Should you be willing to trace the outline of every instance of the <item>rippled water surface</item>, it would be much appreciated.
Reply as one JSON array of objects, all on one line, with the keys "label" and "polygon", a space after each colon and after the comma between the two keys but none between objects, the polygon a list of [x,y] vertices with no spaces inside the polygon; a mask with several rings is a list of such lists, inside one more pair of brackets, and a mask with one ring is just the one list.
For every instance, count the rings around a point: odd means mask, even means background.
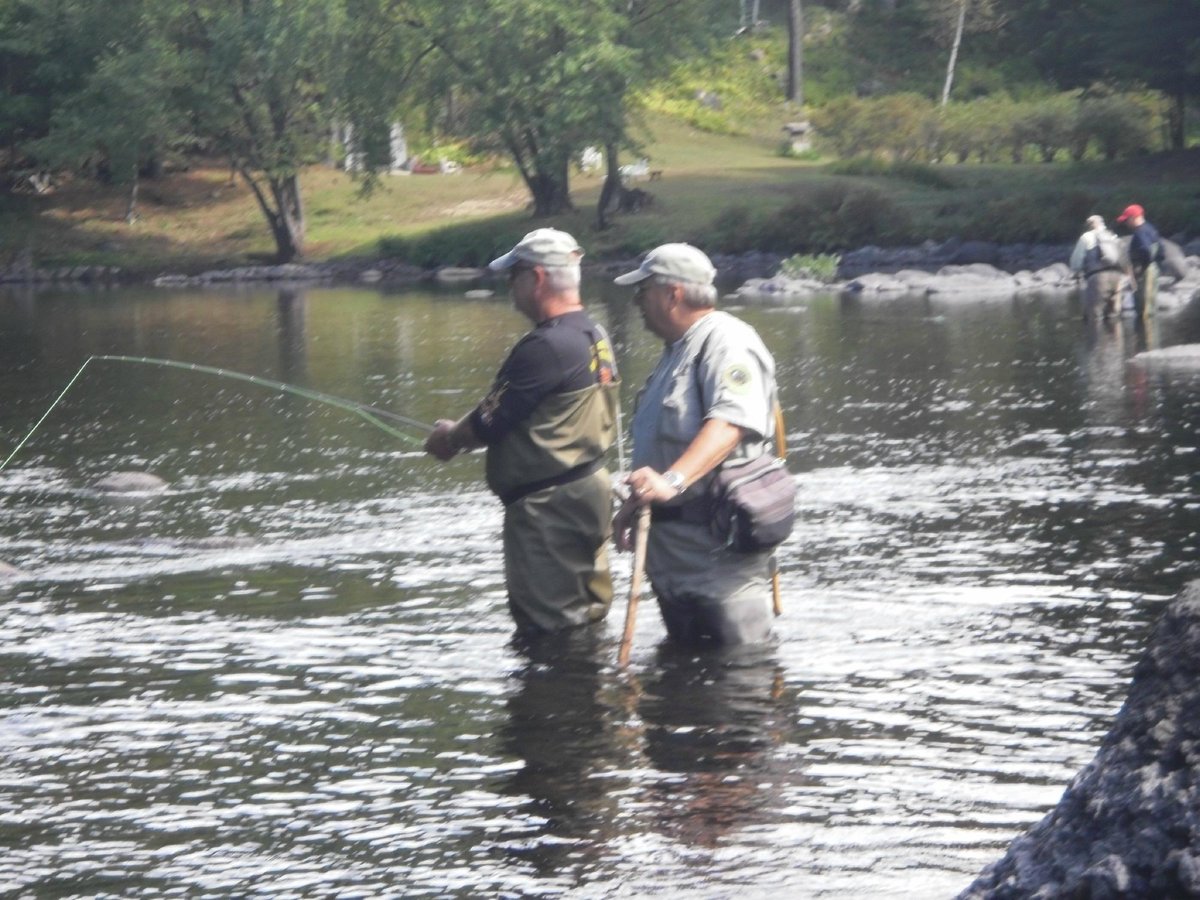
[{"label": "rippled water surface", "polygon": [[[478,454],[444,466],[346,412],[229,379],[129,363],[93,362],[0,477],[0,558],[26,574],[0,588],[0,893],[17,897],[951,897],[1053,804],[1110,725],[1147,631],[1163,601],[1197,573],[1199,381],[1167,380],[1127,362],[1142,347],[1200,340],[1200,321],[1187,311],[1163,318],[1150,336],[1126,326],[1087,334],[1070,299],[851,302],[828,297],[795,306],[742,308],[777,355],[789,429],[789,459],[802,491],[802,524],[780,553],[784,604],[776,647],[730,656],[673,653],[651,603],[643,604],[630,671],[614,666],[631,563],[617,561],[619,603],[604,629],[538,645],[515,645],[503,598],[498,506],[483,489]],[[255,289],[243,293],[0,294],[0,458],[15,446],[92,354],[174,358],[300,384],[430,421],[468,409],[525,323],[501,300],[467,300],[454,293]],[[616,296],[592,304],[618,340],[630,402],[658,349]],[[125,470],[154,472],[171,483],[163,494],[119,503],[90,489],[100,475]]]}]

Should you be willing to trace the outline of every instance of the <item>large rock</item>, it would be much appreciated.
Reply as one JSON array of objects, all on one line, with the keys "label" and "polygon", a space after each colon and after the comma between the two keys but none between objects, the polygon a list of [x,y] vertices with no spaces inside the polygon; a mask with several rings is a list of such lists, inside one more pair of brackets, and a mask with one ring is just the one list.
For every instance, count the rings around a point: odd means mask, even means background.
[{"label": "large rock", "polygon": [[1139,353],[1132,358],[1131,363],[1152,371],[1171,372],[1200,373],[1200,344],[1193,343],[1146,351]]},{"label": "large rock", "polygon": [[151,473],[131,471],[113,472],[93,482],[92,489],[107,494],[138,494],[157,493],[166,489],[168,485],[166,481]]},{"label": "large rock", "polygon": [[1135,671],[1127,699],[1093,761],[1075,777],[1055,809],[1027,833],[1015,839],[1002,859],[988,867],[958,900],[1013,900],[1031,898],[1200,897],[1200,582],[1192,582],[1165,610]]}]

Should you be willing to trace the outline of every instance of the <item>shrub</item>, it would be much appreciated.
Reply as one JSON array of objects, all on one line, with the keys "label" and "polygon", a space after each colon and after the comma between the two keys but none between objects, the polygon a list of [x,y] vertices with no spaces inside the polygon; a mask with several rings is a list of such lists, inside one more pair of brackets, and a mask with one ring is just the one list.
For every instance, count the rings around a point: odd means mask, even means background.
[{"label": "shrub", "polygon": [[907,214],[900,210],[888,196],[877,190],[832,183],[789,204],[770,217],[764,224],[759,239],[762,248],[782,252],[825,252],[860,246],[869,243],[896,243],[909,239],[912,228]]},{"label": "shrub", "polygon": [[733,253],[741,253],[759,249],[759,239],[762,231],[761,223],[746,206],[735,206],[723,210],[716,215],[705,230],[706,241],[716,252]]},{"label": "shrub", "polygon": [[637,256],[651,248],[670,241],[679,239],[677,235],[668,234],[664,225],[646,221],[630,222],[626,221],[621,224],[622,233],[610,246],[610,253],[623,256]]},{"label": "shrub", "polygon": [[1023,104],[1024,112],[1017,125],[1022,130],[1025,141],[1035,147],[1044,163],[1052,162],[1060,150],[1070,150],[1076,129],[1078,98],[1074,93],[1064,93],[1036,100]]},{"label": "shrub", "polygon": [[784,259],[780,266],[779,273],[787,278],[799,279],[806,278],[819,281],[823,283],[831,283],[836,280],[841,256],[837,254],[821,254],[805,255],[797,254]]},{"label": "shrub", "polygon": [[873,157],[854,157],[854,158],[833,163],[828,167],[828,171],[834,174],[857,176],[898,178],[937,189],[951,189],[956,186],[954,180],[948,175],[927,164],[915,162],[892,162]]},{"label": "shrub", "polygon": [[1069,191],[1053,190],[1034,194],[1025,194],[993,200],[976,209],[964,226],[964,236],[1006,243],[1044,242],[1051,243],[1069,241],[1077,237],[1085,218],[1096,210],[1096,199],[1087,192],[1075,190]]},{"label": "shrub", "polygon": [[879,155],[902,161],[928,157],[933,130],[931,126],[935,113],[931,102],[918,94],[900,93],[870,98],[840,97],[814,112],[812,117],[819,139],[829,144],[840,156]]},{"label": "shrub", "polygon": [[468,266],[482,266],[513,246],[527,230],[527,223],[499,227],[493,222],[484,221],[445,227],[420,236],[410,238],[395,236],[381,238],[377,243],[378,252],[382,257],[400,259],[427,269],[447,265]]},{"label": "shrub", "polygon": [[1114,94],[1107,96],[1085,98],[1079,105],[1079,128],[1081,133],[1097,144],[1103,157],[1108,161],[1137,155],[1150,150],[1153,131],[1150,111],[1129,95]]}]

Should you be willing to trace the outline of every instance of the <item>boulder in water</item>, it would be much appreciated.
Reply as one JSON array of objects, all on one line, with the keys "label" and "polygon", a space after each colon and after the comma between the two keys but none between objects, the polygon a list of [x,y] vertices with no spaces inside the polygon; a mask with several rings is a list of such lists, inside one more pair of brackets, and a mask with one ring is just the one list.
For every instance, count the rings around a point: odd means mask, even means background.
[{"label": "boulder in water", "polygon": [[0,561],[0,583],[22,577],[23,573],[15,567],[1,560]]},{"label": "boulder in water", "polygon": [[139,494],[158,493],[169,487],[166,481],[151,473],[130,471],[112,473],[99,479],[91,485],[94,490],[107,494]]},{"label": "boulder in water", "polygon": [[1200,373],[1200,344],[1192,343],[1141,352],[1133,357],[1132,362],[1147,369],[1158,371]]}]

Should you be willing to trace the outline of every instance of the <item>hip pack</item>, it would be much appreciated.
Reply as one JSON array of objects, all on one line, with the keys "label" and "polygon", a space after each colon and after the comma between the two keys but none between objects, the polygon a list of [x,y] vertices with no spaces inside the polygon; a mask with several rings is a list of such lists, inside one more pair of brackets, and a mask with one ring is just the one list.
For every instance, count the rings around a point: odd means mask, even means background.
[{"label": "hip pack", "polygon": [[714,534],[730,551],[746,553],[770,550],[784,541],[791,534],[795,519],[796,482],[782,460],[769,453],[764,453],[755,459],[727,461],[717,471],[708,490],[712,510],[711,527]]}]

